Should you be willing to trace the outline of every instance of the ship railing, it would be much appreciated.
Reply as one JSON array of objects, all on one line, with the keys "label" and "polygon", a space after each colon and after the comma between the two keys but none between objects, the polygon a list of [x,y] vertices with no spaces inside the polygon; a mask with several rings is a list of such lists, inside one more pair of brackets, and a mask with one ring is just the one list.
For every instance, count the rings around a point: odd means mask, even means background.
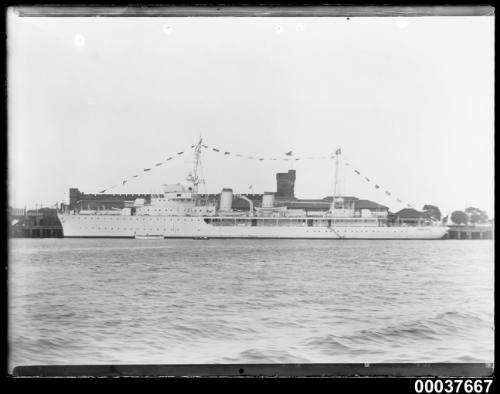
[{"label": "ship railing", "polygon": [[427,219],[421,218],[422,219],[412,218],[405,218],[405,219],[387,220],[387,226],[396,227],[411,227],[434,226],[439,226],[443,225],[439,222],[433,221]]}]

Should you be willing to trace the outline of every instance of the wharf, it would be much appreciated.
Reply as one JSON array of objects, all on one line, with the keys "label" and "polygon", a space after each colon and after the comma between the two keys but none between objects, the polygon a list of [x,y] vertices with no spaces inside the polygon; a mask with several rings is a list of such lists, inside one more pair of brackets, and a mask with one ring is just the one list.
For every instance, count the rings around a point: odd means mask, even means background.
[{"label": "wharf", "polygon": [[27,225],[29,226],[19,227],[11,230],[10,236],[14,238],[63,238],[63,230],[61,225]]},{"label": "wharf", "polygon": [[488,226],[460,225],[448,225],[449,231],[446,237],[448,239],[468,240],[487,239],[491,240],[494,236],[494,225]]},{"label": "wharf", "polygon": [[9,236],[15,238],[63,238],[63,228],[57,216],[57,210],[54,208],[40,208],[35,210],[17,209],[11,208],[9,214]]}]

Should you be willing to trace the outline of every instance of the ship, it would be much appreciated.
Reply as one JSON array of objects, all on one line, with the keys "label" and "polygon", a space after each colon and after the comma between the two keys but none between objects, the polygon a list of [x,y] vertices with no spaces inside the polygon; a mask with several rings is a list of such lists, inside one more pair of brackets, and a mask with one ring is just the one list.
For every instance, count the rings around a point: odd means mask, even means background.
[{"label": "ship", "polygon": [[[312,212],[305,209],[292,209],[276,203],[274,192],[263,193],[261,206],[256,206],[252,200],[243,194],[235,194],[231,188],[224,188],[217,203],[210,201],[197,191],[204,180],[199,171],[201,153],[203,144],[201,139],[193,146],[195,157],[193,170],[188,177],[190,185],[180,183],[162,185],[160,192],[151,195],[151,199],[137,198],[120,209],[65,209],[58,212],[58,216],[63,228],[63,237],[116,238],[131,238],[143,240],[152,240],[173,238],[214,239],[242,238],[251,239],[408,239],[420,240],[443,238],[448,231],[448,227],[430,219],[414,224],[390,221],[386,212],[371,212],[367,210],[355,210],[354,202],[337,195],[338,176],[340,155],[336,155],[335,163],[334,192],[329,208],[322,212]],[[248,210],[239,210],[233,209],[232,203],[234,199],[242,199],[248,203]]]}]

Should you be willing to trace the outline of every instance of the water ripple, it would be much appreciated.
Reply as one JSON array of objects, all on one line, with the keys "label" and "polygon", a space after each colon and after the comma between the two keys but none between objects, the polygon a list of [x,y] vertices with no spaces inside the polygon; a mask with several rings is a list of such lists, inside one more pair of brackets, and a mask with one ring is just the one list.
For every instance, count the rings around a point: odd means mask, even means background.
[{"label": "water ripple", "polygon": [[494,243],[487,241],[363,241],[213,240],[206,242],[191,240],[154,241],[90,239],[16,239],[10,241],[9,282],[9,367],[23,364],[148,363],[206,363],[223,362],[246,363],[367,362],[492,362],[494,337]]}]

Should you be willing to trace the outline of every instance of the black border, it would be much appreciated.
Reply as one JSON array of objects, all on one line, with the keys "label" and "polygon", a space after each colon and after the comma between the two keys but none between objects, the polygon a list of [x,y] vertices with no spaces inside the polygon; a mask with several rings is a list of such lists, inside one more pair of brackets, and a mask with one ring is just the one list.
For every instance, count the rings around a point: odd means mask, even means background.
[{"label": "black border", "polygon": [[[331,379],[318,378],[320,379],[313,379],[314,383],[327,388],[341,388],[358,389],[367,388],[371,391],[391,387],[403,389],[406,392],[414,392],[414,382],[417,380],[414,373],[420,369],[420,371],[437,366],[437,364],[391,364],[393,371],[397,370],[402,373],[399,376],[415,376],[410,378],[389,377],[383,374],[379,374],[380,378],[370,377],[365,378],[357,377],[344,377]],[[3,313],[1,315],[1,327],[2,333],[5,333],[5,341],[2,341],[1,350],[5,356],[2,360],[5,372],[5,376],[9,376],[7,368],[8,346],[7,328],[8,306],[7,302],[8,292],[8,274],[7,270],[8,252],[8,240],[7,235],[8,223],[6,219],[2,228],[3,241],[5,262],[1,280],[5,285],[2,294],[2,301]],[[4,144],[2,144],[5,161],[5,180],[2,184],[3,189],[3,193],[1,201],[3,213],[7,219],[8,195],[7,189],[8,171],[7,127],[8,125],[7,114],[7,66],[6,39],[3,43],[5,58],[3,63],[5,79],[5,91],[3,111],[4,111],[3,123],[4,137]],[[240,376],[240,379],[231,379],[233,382],[247,385],[249,380],[244,377],[252,376],[274,376],[268,373],[253,375],[244,373],[243,376],[239,371],[246,368],[251,371],[255,368],[261,368],[265,365],[262,364],[242,365],[231,365],[230,368],[237,367],[238,373],[223,375],[220,370],[218,374],[208,373],[211,376]],[[404,7],[397,10],[397,14],[384,15],[387,16],[393,16],[400,15],[399,12],[409,16],[404,12],[409,12],[407,7],[437,7],[458,6],[461,4],[443,3],[439,4],[434,3],[411,3],[407,4],[400,2],[395,2],[385,1],[383,6],[389,6]],[[8,380],[10,385],[15,382],[21,386],[30,382],[35,382],[42,387],[47,387],[47,384],[54,383],[53,379],[41,378],[16,378]],[[444,364],[449,371],[439,370],[445,375],[436,375],[443,378],[457,376],[457,372],[463,371],[463,368],[471,367],[473,364]],[[2,31],[7,39],[6,23],[7,25],[7,8],[11,6],[18,7],[42,7],[46,9],[51,5],[43,4],[17,4],[12,3],[8,4],[4,4],[5,15],[2,21]],[[271,7],[270,9],[276,9],[286,7],[317,7],[317,4],[309,3],[298,5],[291,3],[278,4],[274,3],[267,4],[261,1],[258,6]],[[102,382],[102,380],[88,379],[70,379],[62,378],[57,381],[67,384],[82,384],[86,387],[91,387],[86,385],[98,381]],[[126,370],[131,366],[103,366],[109,369],[110,373],[105,373],[92,376],[124,376],[116,373],[124,368]],[[143,383],[146,379],[149,383],[151,379],[135,378],[112,379],[119,384],[123,384],[124,381],[127,386],[139,383]],[[242,4],[226,3],[207,3],[201,4],[196,4],[203,7],[221,7],[221,12],[226,7],[240,7]],[[362,364],[355,364],[358,366],[351,370],[355,371],[362,366],[374,372],[378,368],[383,368],[390,364],[374,364],[368,367]],[[197,381],[207,387],[218,379],[199,377]],[[306,381],[310,383],[311,379],[293,380],[294,388],[300,388]],[[496,7],[496,2],[491,3],[483,3],[477,5],[473,3],[463,4],[463,6],[476,6]],[[119,3],[111,4],[92,4],[87,6],[114,7],[124,7]],[[320,4],[318,5],[326,7],[335,6],[354,6],[353,1],[346,4]],[[474,364],[474,366],[483,368],[483,371],[491,371],[490,367],[485,364]],[[333,367],[335,364],[322,364],[324,368],[330,368],[330,372],[335,372],[336,367]],[[301,364],[281,364],[290,368],[300,368]],[[189,3],[178,3],[174,6],[183,7],[188,7],[194,5]],[[31,374],[33,370],[30,371],[30,367],[26,367],[22,375],[26,376]],[[214,365],[206,365],[202,366],[190,366],[193,368],[206,368],[210,369]],[[49,368],[43,374],[47,376],[49,370],[58,367],[54,366],[46,366],[41,369]],[[327,372],[319,375],[315,374],[307,376],[332,376],[332,374]],[[372,3],[364,3],[364,5],[355,7],[378,6]],[[183,369],[188,366],[177,365],[170,367]],[[200,375],[198,369],[198,374],[192,373],[187,376],[207,376],[203,374]],[[291,380],[286,378],[282,378],[276,380],[282,382]],[[268,364],[267,367],[269,373],[274,366]],[[59,6],[75,8],[67,4],[60,4]],[[271,381],[276,383],[275,379],[262,379],[267,382]],[[136,7],[141,7],[141,5],[135,4],[124,4]],[[169,380],[179,381],[180,380],[185,381],[185,379],[175,378]],[[85,374],[84,370],[90,368],[90,366],[83,366],[83,374]],[[128,376],[144,376],[144,374],[132,374]],[[347,11],[345,16],[356,16]],[[168,366],[155,366],[160,369]],[[494,392],[494,383],[492,388],[489,392]],[[345,368],[346,364],[336,364],[338,366],[341,365]],[[268,16],[286,16],[273,14]],[[63,376],[60,369],[58,376]],[[480,377],[477,375],[461,375],[464,376],[475,376]],[[354,10],[354,8],[346,8],[346,10]],[[366,14],[362,16],[375,16]],[[299,15],[287,15],[290,16],[301,16]],[[248,3],[243,5],[251,6]],[[411,374],[406,375],[405,371]],[[69,368],[63,366],[62,369]],[[278,374],[276,376],[286,376]],[[73,366],[75,369],[79,366]],[[192,369],[191,372],[197,372]],[[154,373],[149,376],[155,376]],[[297,376],[292,374],[288,376]],[[264,16],[262,15],[253,15],[256,16]],[[496,26],[496,18],[495,20],[495,28]],[[495,51],[496,49],[496,41],[495,43]],[[496,311],[496,303],[495,305],[495,313]],[[251,7],[256,7],[252,4]],[[412,15],[417,17],[417,14]],[[489,376],[494,376],[494,373]],[[421,378],[426,380],[426,377]],[[426,375],[430,378],[432,376]],[[165,6],[164,4],[159,6]]]}]

